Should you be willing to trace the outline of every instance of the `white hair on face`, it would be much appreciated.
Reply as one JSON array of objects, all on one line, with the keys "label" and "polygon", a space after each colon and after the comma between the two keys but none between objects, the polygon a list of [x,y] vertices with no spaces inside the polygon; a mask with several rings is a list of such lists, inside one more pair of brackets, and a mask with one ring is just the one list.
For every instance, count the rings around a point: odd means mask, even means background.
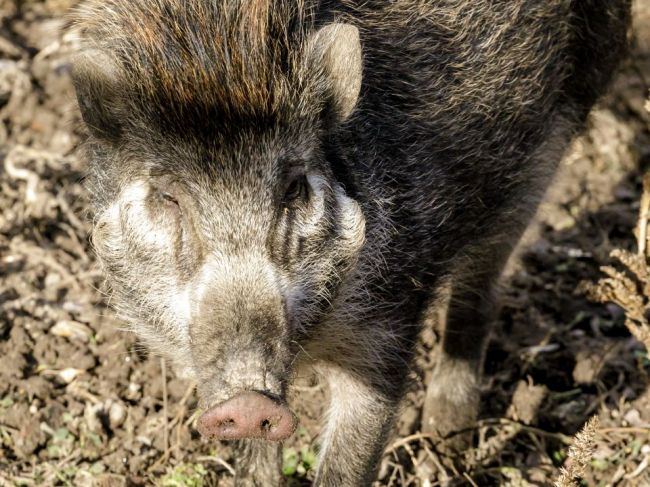
[{"label": "white hair on face", "polygon": [[361,248],[365,241],[365,218],[359,204],[353,199],[347,196],[341,187],[335,188],[335,196],[341,212],[340,220],[341,236],[346,242],[346,250],[355,255]]},{"label": "white hair on face", "polygon": [[309,235],[319,230],[321,221],[324,216],[325,210],[325,191],[328,185],[327,181],[321,176],[311,174],[306,177],[313,192],[313,197],[310,202],[311,207],[308,218],[301,224],[300,231],[302,235]]},{"label": "white hair on face", "polygon": [[145,201],[151,190],[146,183],[142,181],[135,181],[126,187],[121,193],[118,199],[118,203],[120,207],[121,218],[126,218],[129,226],[129,232],[144,245],[161,250],[171,248],[172,244],[172,236],[169,231],[169,227],[153,222],[145,205]]},{"label": "white hair on face", "polygon": [[[251,285],[250,289],[277,289],[283,285],[273,265],[267,257],[253,252],[234,255],[213,252],[205,261],[193,280],[187,285],[186,290],[191,309],[200,304],[208,291],[215,291],[218,295],[227,296],[232,292],[233,283],[240,282]],[[266,286],[255,285],[261,281],[265,281]]]},{"label": "white hair on face", "polygon": [[179,289],[173,294],[171,305],[171,313],[174,318],[174,322],[178,329],[179,333],[182,333],[187,339],[189,342],[189,327],[191,322],[192,306],[190,296],[190,290],[187,286]]}]

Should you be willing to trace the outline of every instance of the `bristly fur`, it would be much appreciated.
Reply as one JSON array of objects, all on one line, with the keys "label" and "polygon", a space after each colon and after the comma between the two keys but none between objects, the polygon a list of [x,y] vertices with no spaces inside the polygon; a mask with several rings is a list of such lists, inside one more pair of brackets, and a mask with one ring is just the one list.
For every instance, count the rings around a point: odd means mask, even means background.
[{"label": "bristly fur", "polygon": [[[604,92],[625,51],[630,0],[572,0],[340,0],[89,0],[78,9],[74,21],[87,49],[75,68],[75,84],[89,135],[85,145],[97,218],[93,238],[122,310],[140,336],[198,381],[202,402],[212,405],[250,388],[283,397],[297,362],[310,360],[330,380],[332,400],[324,431],[317,485],[367,485],[372,481],[404,386],[424,312],[446,281],[452,286],[445,333],[431,389],[438,406],[428,421],[440,435],[469,426],[477,410],[477,387],[488,326],[496,310],[494,293],[502,268],[540,200],[567,145],[582,128],[592,106]],[[277,447],[244,442],[239,470],[242,480],[267,486],[278,481]]]},{"label": "bristly fur", "polygon": [[312,86],[296,56],[304,47],[304,31],[310,17],[302,2],[273,2],[269,0],[229,0],[220,2],[151,0],[128,2],[88,2],[81,5],[75,17],[76,23],[91,46],[112,53],[122,68],[123,88],[131,92],[122,98],[129,101],[124,110],[135,110],[153,123],[164,121],[164,129],[168,131],[195,129],[205,134],[223,134],[230,126],[243,122],[264,125],[279,123],[287,117],[304,116],[313,113],[315,98],[304,96],[311,90],[317,90],[319,86]]}]

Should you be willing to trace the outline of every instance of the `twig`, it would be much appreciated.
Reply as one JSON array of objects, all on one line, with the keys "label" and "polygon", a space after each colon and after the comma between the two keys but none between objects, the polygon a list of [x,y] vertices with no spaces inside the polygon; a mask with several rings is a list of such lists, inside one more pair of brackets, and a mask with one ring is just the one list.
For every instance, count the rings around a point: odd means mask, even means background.
[{"label": "twig", "polygon": [[161,378],[162,382],[163,404],[163,414],[164,418],[163,425],[163,454],[150,466],[146,469],[150,472],[156,469],[160,465],[168,460],[171,451],[169,447],[168,436],[169,427],[168,418],[168,399],[166,379],[166,363],[164,358],[160,356]]},{"label": "twig", "polygon": [[87,229],[84,225],[79,219],[71,208],[65,198],[58,194],[56,200],[61,210],[67,218],[71,225],[78,231],[83,235],[86,235]]},{"label": "twig", "polygon": [[[35,481],[32,479],[25,477],[16,476],[12,476],[11,479],[15,484],[14,485],[22,484],[25,485],[35,485]],[[4,485],[5,484],[0,484],[0,485]]]},{"label": "twig", "polygon": [[598,429],[599,433],[621,433],[625,434],[630,433],[641,433],[650,434],[650,428],[634,427],[609,427],[611,428],[606,428]]},{"label": "twig", "polygon": [[417,459],[415,454],[409,444],[404,444],[404,449],[406,450],[410,457],[414,470],[417,470],[417,468],[419,464],[418,459]]},{"label": "twig", "polygon": [[624,476],[625,479],[632,479],[637,477],[641,475],[646,468],[648,467],[649,462],[649,458],[650,457],[646,456],[634,471]]},{"label": "twig", "polygon": [[650,170],[643,175],[643,191],[640,202],[640,208],[637,229],[638,255],[643,256],[646,254],[647,238],[647,225],[650,212]]},{"label": "twig", "polygon": [[478,487],[478,486],[474,481],[469,475],[467,472],[464,472],[463,475],[467,480],[473,487]]},{"label": "twig", "polygon": [[[550,437],[558,440],[565,444],[569,445],[573,442],[572,438],[561,433],[551,432],[547,431],[505,418],[495,418],[491,419],[480,420],[477,427],[493,426],[491,427],[502,426],[515,425],[519,427],[521,431],[533,433],[542,436]],[[459,434],[463,432],[458,432]]]},{"label": "twig", "polygon": [[425,444],[424,449],[425,453],[429,456],[432,461],[434,465],[438,470],[439,475],[442,477],[443,481],[449,480],[449,475],[446,470],[439,458],[437,454],[432,451]]},{"label": "twig", "polygon": [[226,461],[219,457],[215,456],[201,456],[196,459],[199,462],[205,462],[209,461],[217,463],[222,466],[233,476],[235,476],[235,471]]},{"label": "twig", "polygon": [[392,462],[388,462],[392,467],[391,475],[390,476],[387,482],[387,485],[390,486],[394,485],[393,482],[395,481],[398,474],[398,468],[401,468],[401,466]]},{"label": "twig", "polygon": [[181,444],[181,429],[183,425],[181,421],[183,417],[187,410],[185,404],[191,395],[195,387],[195,383],[190,383],[179,403],[178,411],[174,418],[170,423],[169,427],[170,429],[175,428],[176,436],[176,443],[173,448],[175,449],[180,448]]},{"label": "twig", "polygon": [[400,439],[396,441],[385,451],[384,455],[391,453],[396,450],[414,441],[425,439],[429,440],[434,445],[439,438],[437,435],[429,433],[416,433]]},{"label": "twig", "polygon": [[178,423],[180,422],[186,411],[185,405],[191,395],[191,394],[196,386],[196,384],[192,382],[188,386],[184,394],[178,403],[178,411],[172,421],[170,422],[169,427],[171,429]]},{"label": "twig", "polygon": [[19,431],[19,428],[14,427],[7,424],[3,422],[0,422],[0,427],[17,432]]},{"label": "twig", "polygon": [[99,397],[93,394],[89,390],[83,389],[81,383],[77,382],[72,382],[66,386],[66,392],[71,394],[74,397],[86,400],[94,404],[101,402]]},{"label": "twig", "polygon": [[164,358],[160,358],[161,374],[162,385],[163,401],[163,410],[164,422],[163,437],[164,455],[166,458],[169,454],[168,431],[168,393],[167,389],[166,368],[166,363]]},{"label": "twig", "polygon": [[11,151],[7,155],[4,162],[5,172],[11,177],[15,179],[26,181],[25,198],[25,203],[29,206],[38,200],[38,192],[37,187],[40,180],[37,174],[27,169],[17,167],[15,159],[17,158],[17,154],[20,154],[25,149],[21,146],[17,146]]}]

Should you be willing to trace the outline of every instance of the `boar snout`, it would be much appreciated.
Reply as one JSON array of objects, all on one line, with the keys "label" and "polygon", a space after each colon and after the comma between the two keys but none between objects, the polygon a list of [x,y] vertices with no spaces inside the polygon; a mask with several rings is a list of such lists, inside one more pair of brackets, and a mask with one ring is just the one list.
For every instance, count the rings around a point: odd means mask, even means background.
[{"label": "boar snout", "polygon": [[202,436],[224,440],[249,439],[262,439],[272,441],[279,441],[287,439],[295,430],[297,423],[296,417],[283,401],[272,398],[259,392],[248,391],[239,394],[226,401],[214,406],[208,410],[199,418],[198,429]]}]

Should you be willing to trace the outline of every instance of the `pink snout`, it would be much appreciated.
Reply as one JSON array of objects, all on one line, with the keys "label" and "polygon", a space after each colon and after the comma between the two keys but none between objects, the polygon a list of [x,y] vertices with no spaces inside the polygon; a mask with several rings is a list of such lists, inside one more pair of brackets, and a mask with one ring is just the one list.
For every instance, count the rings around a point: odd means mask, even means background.
[{"label": "pink snout", "polygon": [[279,441],[287,439],[294,431],[297,425],[296,418],[289,408],[283,403],[256,392],[250,391],[240,394],[207,410],[198,420],[198,430],[202,436],[224,440],[245,439],[263,439],[273,441]]}]

